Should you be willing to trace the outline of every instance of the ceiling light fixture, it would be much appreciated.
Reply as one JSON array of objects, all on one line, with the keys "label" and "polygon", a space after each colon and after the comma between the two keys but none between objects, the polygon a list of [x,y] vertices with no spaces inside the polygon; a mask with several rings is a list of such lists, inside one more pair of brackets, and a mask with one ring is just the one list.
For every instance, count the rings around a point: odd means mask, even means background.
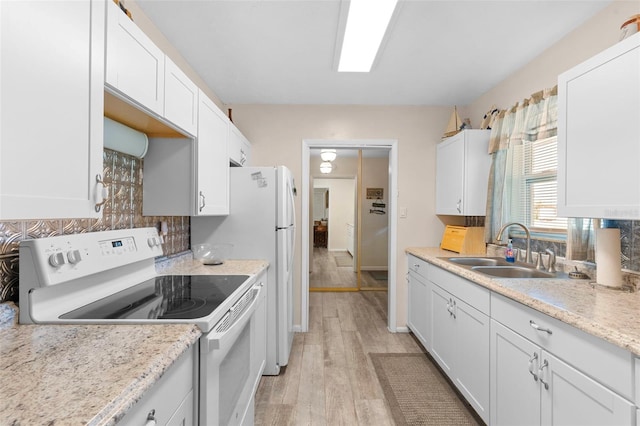
[{"label": "ceiling light fixture", "polygon": [[331,173],[332,169],[333,168],[331,163],[329,162],[324,162],[320,164],[320,169],[321,173],[326,174],[327,174]]},{"label": "ceiling light fixture", "polygon": [[398,0],[350,0],[349,8],[338,69],[339,72],[370,72],[373,63],[396,6]]},{"label": "ceiling light fixture", "polygon": [[322,161],[328,162],[332,162],[336,159],[337,155],[336,149],[322,149],[320,154]]}]

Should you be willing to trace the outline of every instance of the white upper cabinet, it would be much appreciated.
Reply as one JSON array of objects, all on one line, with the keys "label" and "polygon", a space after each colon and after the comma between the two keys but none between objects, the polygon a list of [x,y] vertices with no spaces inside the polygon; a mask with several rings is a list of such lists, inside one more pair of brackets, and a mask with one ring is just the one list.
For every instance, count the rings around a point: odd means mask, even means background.
[{"label": "white upper cabinet", "polygon": [[640,219],[640,106],[640,32],[624,40],[559,76],[558,99],[558,216],[624,219]]},{"label": "white upper cabinet", "polygon": [[110,88],[152,111],[160,116],[164,115],[164,67],[165,55],[133,21],[112,1],[107,1],[107,32],[106,55],[106,84]]},{"label": "white upper cabinet", "polygon": [[150,138],[149,148],[144,160],[143,199],[143,214],[159,216],[167,215],[184,216],[229,215],[229,164],[227,147],[230,121],[204,93],[200,91],[198,106],[197,138]]},{"label": "white upper cabinet", "polygon": [[229,142],[229,161],[237,166],[246,166],[250,164],[251,152],[251,145],[249,141],[232,122],[230,125]]},{"label": "white upper cabinet", "polygon": [[198,125],[197,152],[197,172],[198,200],[195,215],[227,215],[229,211],[229,177],[228,140],[230,121],[224,114],[202,91],[200,97],[198,111],[199,118]]},{"label": "white upper cabinet", "polygon": [[17,1],[0,1],[0,91],[2,104],[0,110],[0,220],[47,218],[85,218],[102,216],[95,211],[96,195],[102,191],[96,179],[102,172],[103,130],[105,1],[94,0],[81,2],[73,1],[39,2]]},{"label": "white upper cabinet", "polygon": [[444,140],[437,145],[436,184],[436,214],[463,216],[484,216],[486,212],[486,199],[491,158],[488,154],[489,130],[464,130],[456,135]]},{"label": "white upper cabinet", "polygon": [[164,80],[165,84],[164,97],[164,117],[171,122],[182,129],[193,135],[196,135],[198,124],[198,86],[190,80],[170,58],[165,57],[165,69]]}]

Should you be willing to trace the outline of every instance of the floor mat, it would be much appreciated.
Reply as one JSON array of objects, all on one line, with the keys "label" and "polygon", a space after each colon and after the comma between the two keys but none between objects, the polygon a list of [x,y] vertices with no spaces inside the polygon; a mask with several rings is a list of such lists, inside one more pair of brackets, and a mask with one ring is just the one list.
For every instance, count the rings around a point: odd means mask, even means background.
[{"label": "floor mat", "polygon": [[433,425],[441,426],[476,425],[480,424],[467,404],[461,400],[457,393],[427,355],[422,353],[369,353],[384,393],[392,412],[393,418],[397,425]]}]

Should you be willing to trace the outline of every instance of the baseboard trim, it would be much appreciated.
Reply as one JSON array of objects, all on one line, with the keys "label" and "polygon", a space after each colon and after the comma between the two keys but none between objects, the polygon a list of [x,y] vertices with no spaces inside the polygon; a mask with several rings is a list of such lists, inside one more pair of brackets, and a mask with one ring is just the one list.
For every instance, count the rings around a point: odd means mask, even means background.
[{"label": "baseboard trim", "polygon": [[396,327],[396,332],[399,333],[409,333],[410,331],[411,330],[407,327],[406,326],[402,327]]}]

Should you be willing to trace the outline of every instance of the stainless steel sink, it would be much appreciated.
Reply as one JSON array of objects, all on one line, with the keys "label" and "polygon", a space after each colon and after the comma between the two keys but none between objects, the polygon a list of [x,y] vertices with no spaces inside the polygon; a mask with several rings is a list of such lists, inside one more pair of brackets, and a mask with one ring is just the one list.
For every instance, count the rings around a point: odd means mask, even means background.
[{"label": "stainless steel sink", "polygon": [[447,258],[448,261],[457,264],[467,266],[490,266],[503,265],[507,266],[510,264],[502,258],[496,257],[455,257],[453,258]]},{"label": "stainless steel sink", "polygon": [[503,278],[553,278],[557,276],[554,274],[528,267],[518,266],[475,266],[471,268],[474,271],[482,273],[486,275]]},{"label": "stainless steel sink", "polygon": [[463,267],[479,273],[498,278],[558,278],[564,274],[552,273],[536,269],[533,265],[522,262],[517,262],[513,263],[507,262],[503,257],[444,257],[443,260]]}]

